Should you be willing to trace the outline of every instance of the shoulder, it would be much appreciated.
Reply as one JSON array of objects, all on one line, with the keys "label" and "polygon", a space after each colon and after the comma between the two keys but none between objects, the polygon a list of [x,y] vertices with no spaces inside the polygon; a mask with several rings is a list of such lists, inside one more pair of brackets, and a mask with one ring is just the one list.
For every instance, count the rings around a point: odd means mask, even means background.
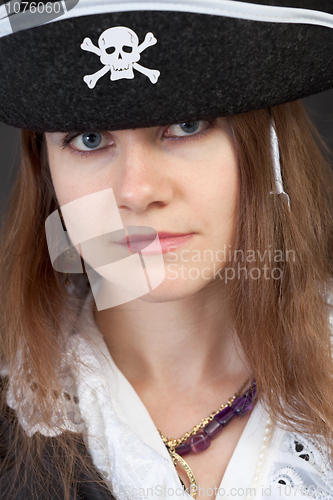
[{"label": "shoulder", "polygon": [[[270,466],[266,484],[266,494],[273,499],[280,497],[284,498],[290,495],[299,498],[303,496],[313,497],[315,493],[320,491],[333,492],[333,475],[332,464],[330,461],[329,454],[324,441],[320,436],[310,436],[297,432],[281,430],[277,433],[279,437],[272,445]],[[330,495],[326,498],[333,498]]]},{"label": "shoulder", "polygon": [[[5,405],[0,412],[0,497],[9,500],[25,500],[29,498],[38,498],[38,500],[73,500],[77,499],[84,500],[114,500],[113,496],[95,470],[82,438],[78,438],[78,449],[88,466],[77,468],[75,474],[75,487],[71,484],[69,494],[65,494],[63,483],[63,479],[54,465],[54,456],[61,454],[65,457],[66,452],[62,447],[61,442],[55,437],[30,438],[26,436],[22,439],[23,430],[18,423],[15,413],[9,406]],[[35,463],[26,463],[22,456],[25,452],[27,441],[32,446],[39,446],[42,439],[43,445]],[[0,376],[0,385],[2,391],[4,379]],[[90,471],[94,469],[94,475]],[[43,484],[42,488],[37,485]],[[40,480],[43,475],[43,482]]]}]

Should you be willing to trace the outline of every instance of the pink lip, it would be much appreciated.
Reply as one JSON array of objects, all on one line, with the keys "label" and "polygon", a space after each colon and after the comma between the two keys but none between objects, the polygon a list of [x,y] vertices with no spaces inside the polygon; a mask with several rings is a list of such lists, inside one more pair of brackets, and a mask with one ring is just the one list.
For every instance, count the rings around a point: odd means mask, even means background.
[{"label": "pink lip", "polygon": [[145,255],[151,254],[155,254],[160,252],[165,253],[169,251],[175,250],[183,244],[188,241],[193,237],[195,233],[180,233],[158,232],[159,242],[155,241],[155,237],[151,235],[136,234],[130,235],[128,243],[126,238],[124,238],[118,242],[123,245],[127,245],[129,249],[133,252],[139,252],[144,250]]}]

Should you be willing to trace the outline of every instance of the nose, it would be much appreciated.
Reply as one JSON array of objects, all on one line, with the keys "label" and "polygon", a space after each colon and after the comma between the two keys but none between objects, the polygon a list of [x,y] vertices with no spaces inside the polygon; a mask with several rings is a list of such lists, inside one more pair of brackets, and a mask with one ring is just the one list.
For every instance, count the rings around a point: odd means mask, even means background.
[{"label": "nose", "polygon": [[129,133],[129,141],[123,141],[118,158],[119,164],[118,176],[116,186],[116,197],[119,209],[138,213],[142,213],[154,208],[160,208],[169,204],[173,197],[174,192],[172,182],[167,173],[167,159],[164,154],[151,144],[149,140],[144,140],[140,129],[133,131],[123,131]]},{"label": "nose", "polygon": [[121,53],[119,53],[118,58],[118,59],[122,59],[122,57]]}]

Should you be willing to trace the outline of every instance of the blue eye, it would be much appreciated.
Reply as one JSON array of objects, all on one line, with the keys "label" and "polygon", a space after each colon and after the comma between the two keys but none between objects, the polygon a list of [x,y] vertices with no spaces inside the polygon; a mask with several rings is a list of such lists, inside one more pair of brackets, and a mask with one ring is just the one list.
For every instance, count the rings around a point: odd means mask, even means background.
[{"label": "blue eye", "polygon": [[172,136],[177,137],[183,137],[193,135],[199,132],[200,132],[207,126],[208,122],[205,120],[200,120],[200,121],[181,123],[183,124],[175,124],[170,126],[169,129],[172,133]]},{"label": "blue eye", "polygon": [[92,149],[97,148],[100,144],[102,140],[102,138],[101,134],[97,133],[87,133],[82,135],[82,141],[85,146],[90,149]]},{"label": "blue eye", "polygon": [[199,122],[197,121],[198,122],[184,123],[180,125],[180,126],[183,131],[187,133],[186,134],[196,133],[199,127]]},{"label": "blue eye", "polygon": [[78,150],[83,151],[89,151],[93,150],[98,149],[102,142],[103,138],[102,134],[101,134],[97,132],[88,132],[74,137],[72,141],[74,145]]}]

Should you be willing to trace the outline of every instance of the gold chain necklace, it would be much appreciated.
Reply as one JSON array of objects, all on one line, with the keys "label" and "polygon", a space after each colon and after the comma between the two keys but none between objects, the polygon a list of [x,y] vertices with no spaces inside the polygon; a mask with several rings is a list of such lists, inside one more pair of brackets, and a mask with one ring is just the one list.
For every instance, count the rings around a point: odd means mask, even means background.
[{"label": "gold chain necklace", "polygon": [[[190,493],[193,498],[196,498],[197,485],[195,477],[191,469],[184,459],[174,450],[177,447],[186,441],[192,436],[196,435],[200,430],[205,428],[213,420],[216,415],[226,408],[231,406],[234,401],[240,394],[252,378],[248,378],[242,385],[238,391],[224,404],[221,405],[217,410],[213,412],[207,417],[202,419],[200,423],[194,426],[191,431],[185,432],[182,437],[175,439],[171,439],[163,435],[159,429],[158,431],[168,451],[176,468],[177,462],[183,467],[190,482]],[[185,486],[179,475],[180,482]]]}]

